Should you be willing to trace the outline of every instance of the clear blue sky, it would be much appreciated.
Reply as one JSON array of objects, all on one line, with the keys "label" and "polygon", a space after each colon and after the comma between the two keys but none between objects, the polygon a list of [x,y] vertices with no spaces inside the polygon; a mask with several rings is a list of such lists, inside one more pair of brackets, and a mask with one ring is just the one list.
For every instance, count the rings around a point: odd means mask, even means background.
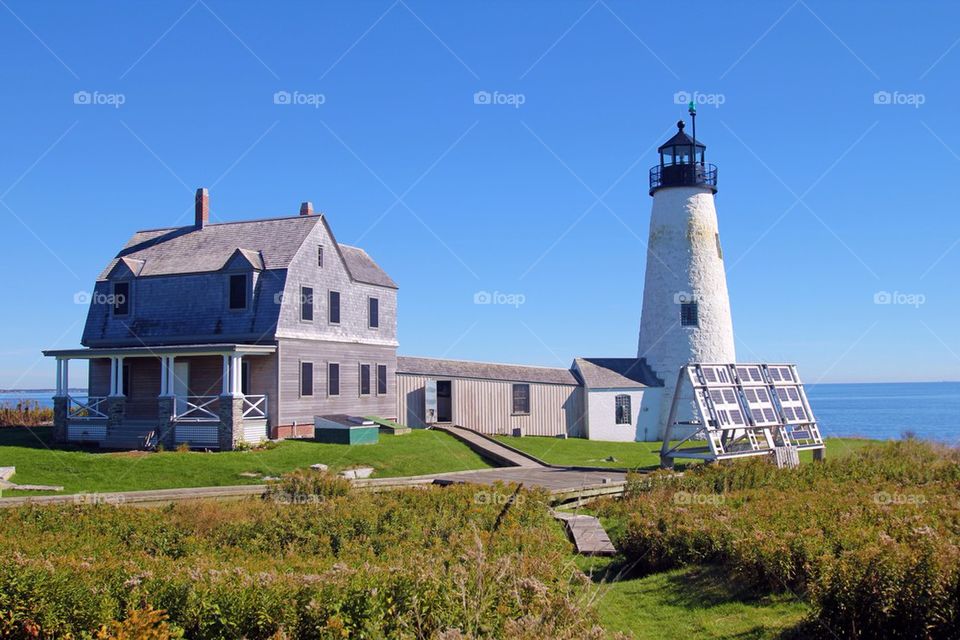
[{"label": "clear blue sky", "polygon": [[[238,3],[209,0],[137,3],[1,1],[2,149],[0,156],[0,222],[6,271],[0,318],[0,387],[53,386],[53,363],[39,358],[40,348],[78,346],[86,308],[73,302],[133,231],[189,221],[195,187],[209,186],[214,219],[233,220],[294,214],[303,199],[327,213],[338,239],[365,247],[400,285],[400,353],[564,366],[575,356],[633,355],[636,349],[650,202],[646,173],[685,107],[674,102],[676,92],[700,92],[698,134],[721,173],[718,203],[739,359],[797,361],[808,381],[960,380],[960,245],[958,92],[960,9],[955,3],[755,3],[445,2]],[[475,305],[478,290],[523,295],[523,305]],[[498,92],[499,104],[475,104],[477,91]],[[285,91],[302,104],[275,104],[274,93]],[[874,304],[877,292],[899,292],[891,304]],[[75,104],[77,91],[102,104]]]}]

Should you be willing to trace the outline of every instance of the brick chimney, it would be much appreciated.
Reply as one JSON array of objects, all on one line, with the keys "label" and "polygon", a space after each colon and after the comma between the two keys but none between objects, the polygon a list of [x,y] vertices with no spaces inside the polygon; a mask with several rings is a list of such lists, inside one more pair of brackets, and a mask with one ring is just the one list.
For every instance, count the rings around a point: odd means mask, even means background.
[{"label": "brick chimney", "polygon": [[302,216],[306,216],[313,215],[314,212],[312,202],[307,201],[301,203],[300,208],[299,214]]},{"label": "brick chimney", "polygon": [[209,223],[209,193],[207,188],[200,188],[196,190],[195,201],[195,227],[201,229]]}]

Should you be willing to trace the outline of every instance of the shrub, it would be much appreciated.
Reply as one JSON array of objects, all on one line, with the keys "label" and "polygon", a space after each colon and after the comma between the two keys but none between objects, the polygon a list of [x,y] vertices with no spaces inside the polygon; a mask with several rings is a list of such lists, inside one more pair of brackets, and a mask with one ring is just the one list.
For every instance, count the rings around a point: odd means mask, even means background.
[{"label": "shrub", "polygon": [[22,400],[15,402],[5,402],[0,405],[0,427],[31,426],[39,426],[52,423],[53,419],[53,409],[40,407],[39,402],[27,400]]},{"label": "shrub", "polygon": [[783,471],[760,459],[696,468],[679,477],[654,474],[649,478],[630,478],[629,498],[620,503],[605,502],[601,514],[620,522],[620,548],[640,570],[650,571],[711,562],[763,588],[805,594],[813,609],[805,636],[859,638],[953,638],[960,609],[960,518],[955,497],[960,477],[960,451],[914,440],[870,446],[847,458]]},{"label": "shrub", "polygon": [[[323,501],[289,504],[260,500],[182,503],[159,509],[118,508],[106,505],[32,506],[0,511],[0,637],[25,637],[27,628],[38,637],[78,637],[103,632],[118,638],[156,632],[156,637],[223,638],[486,638],[514,637],[599,638],[583,574],[568,562],[569,542],[546,510],[546,493],[528,492],[508,505],[476,500],[476,487],[457,486],[376,493],[348,491],[338,478],[310,471],[277,482],[297,495],[324,495]],[[513,486],[487,489],[512,495]]]},{"label": "shrub", "polygon": [[326,471],[298,470],[283,475],[280,480],[269,482],[265,497],[268,499],[298,503],[303,502],[315,501],[348,495],[352,487],[350,481]]}]

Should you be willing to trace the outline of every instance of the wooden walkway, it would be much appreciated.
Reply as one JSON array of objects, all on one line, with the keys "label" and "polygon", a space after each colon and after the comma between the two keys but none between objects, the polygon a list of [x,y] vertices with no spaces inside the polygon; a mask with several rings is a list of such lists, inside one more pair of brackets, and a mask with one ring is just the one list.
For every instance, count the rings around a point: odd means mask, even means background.
[{"label": "wooden walkway", "polygon": [[579,554],[593,556],[607,556],[616,555],[617,551],[606,532],[597,518],[592,516],[554,511],[553,514],[555,518],[564,522],[568,532]]},{"label": "wooden walkway", "polygon": [[462,442],[482,456],[505,466],[541,468],[545,466],[537,459],[510,448],[504,446],[490,438],[473,430],[458,426],[443,425],[434,427],[435,429],[446,432]]}]

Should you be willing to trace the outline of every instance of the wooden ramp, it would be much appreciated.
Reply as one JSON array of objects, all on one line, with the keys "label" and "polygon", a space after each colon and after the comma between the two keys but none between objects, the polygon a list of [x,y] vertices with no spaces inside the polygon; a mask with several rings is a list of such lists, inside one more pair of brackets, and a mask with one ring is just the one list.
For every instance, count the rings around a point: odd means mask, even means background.
[{"label": "wooden ramp", "polygon": [[559,512],[553,512],[554,517],[565,522],[567,530],[579,554],[591,556],[609,556],[616,555],[617,551],[606,532],[597,518],[592,516]]},{"label": "wooden ramp", "polygon": [[506,466],[538,468],[544,468],[542,464],[534,458],[504,446],[493,439],[468,428],[450,425],[436,425],[435,429],[443,431],[453,436],[484,457]]}]

